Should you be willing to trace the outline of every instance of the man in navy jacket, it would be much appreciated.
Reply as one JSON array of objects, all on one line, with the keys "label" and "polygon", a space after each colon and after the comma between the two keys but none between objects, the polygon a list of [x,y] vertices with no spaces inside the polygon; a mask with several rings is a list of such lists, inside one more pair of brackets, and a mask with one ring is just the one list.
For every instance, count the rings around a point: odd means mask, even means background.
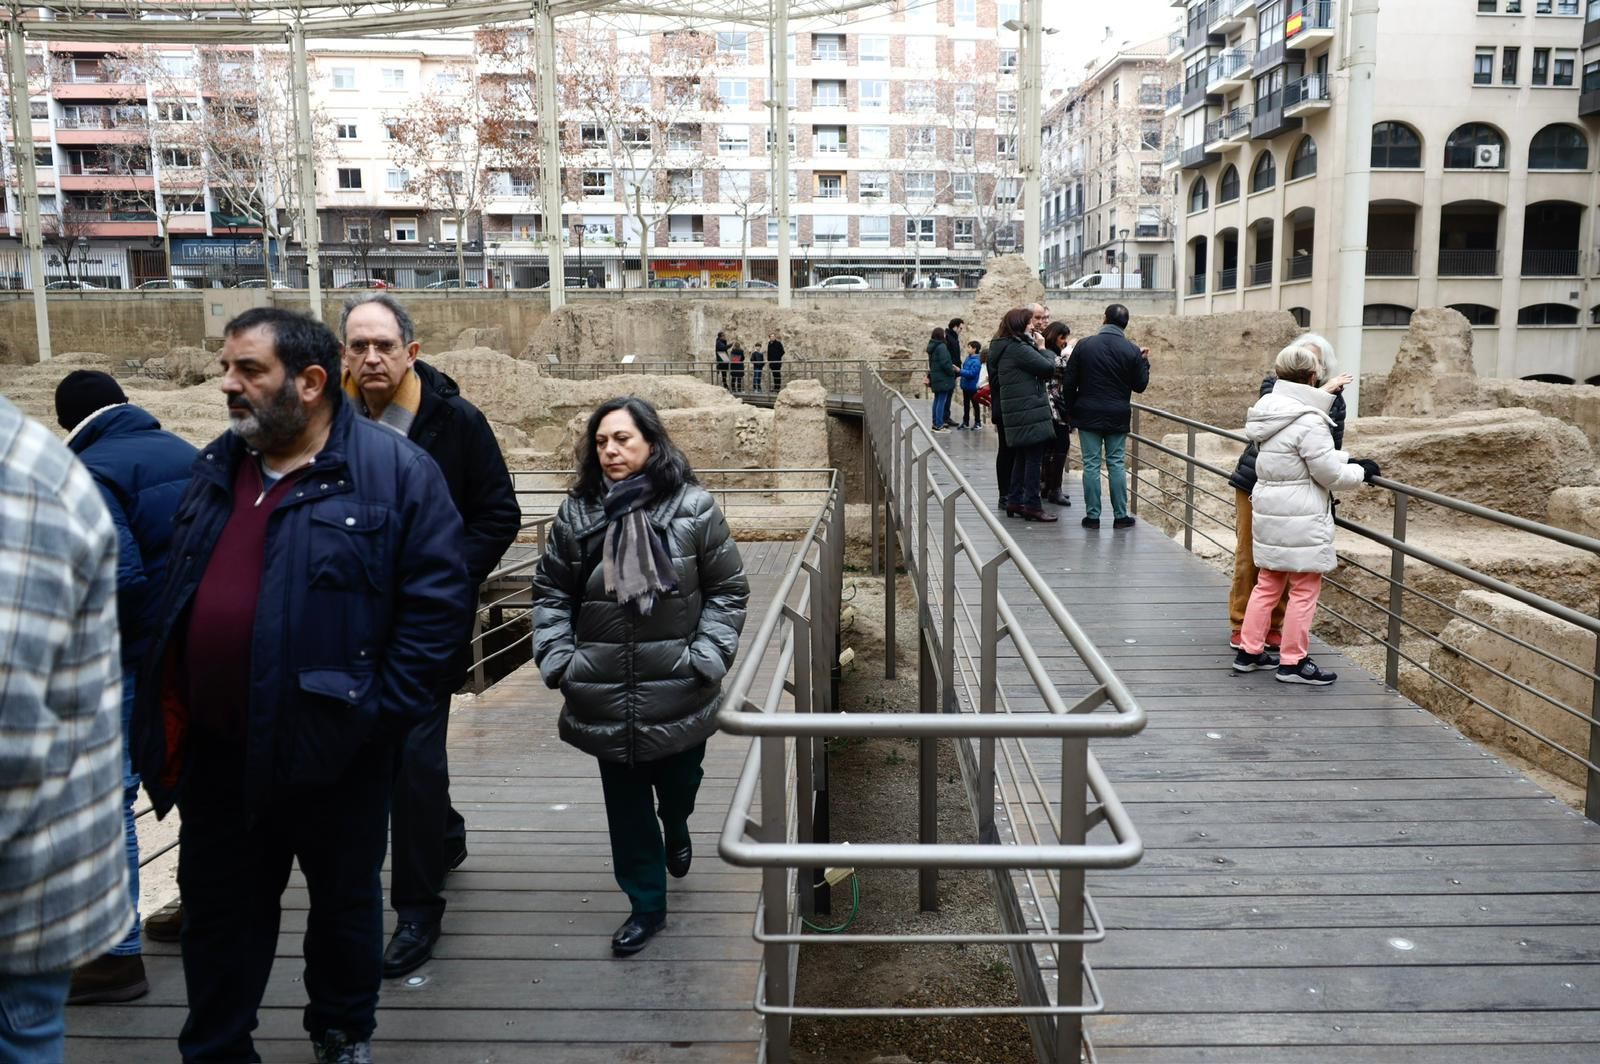
[{"label": "man in navy jacket", "polygon": [[136,919],[122,943],[74,971],[68,1004],[131,1001],[148,993],[137,912],[139,897],[139,851],[133,810],[141,781],[132,768],[127,743],[141,662],[157,619],[158,596],[164,579],[173,518],[197,453],[192,445],[163,429],[152,414],[130,403],[114,378],[101,371],[78,370],[68,374],[57,386],[55,401],[58,423],[69,432],[66,445],[89,471],[112,518],[117,537],[117,606],[121,634],[124,833]]},{"label": "man in navy jacket", "polygon": [[280,897],[297,858],[310,900],[304,947],[308,1001],[303,1020],[321,1062],[369,1061],[382,966],[382,883],[395,744],[452,680],[449,666],[471,609],[472,589],[463,560],[463,527],[436,463],[401,435],[359,416],[339,393],[340,344],[325,326],[284,310],[262,308],[243,313],[225,327],[221,384],[232,420],[231,431],[204,447],[175,519],[168,579],[136,713],[136,761],[159,815],[176,803],[182,814],[179,879],[185,910],[182,940],[189,1013],[178,1042],[184,1061],[254,1060],[251,1033],[276,949]]}]

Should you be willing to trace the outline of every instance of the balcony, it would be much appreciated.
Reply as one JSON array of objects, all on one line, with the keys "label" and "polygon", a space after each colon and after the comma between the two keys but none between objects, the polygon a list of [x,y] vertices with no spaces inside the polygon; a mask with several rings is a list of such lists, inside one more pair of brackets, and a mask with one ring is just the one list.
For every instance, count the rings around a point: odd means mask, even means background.
[{"label": "balcony", "polygon": [[1365,276],[1370,277],[1409,277],[1416,276],[1416,252],[1412,249],[1369,249],[1366,253],[1366,261]]},{"label": "balcony", "polygon": [[1331,40],[1337,26],[1334,0],[1308,0],[1297,8],[1291,8],[1285,21],[1285,43],[1289,49],[1308,50],[1313,49]]},{"label": "balcony", "polygon": [[1300,127],[1300,120],[1287,117],[1283,110],[1283,92],[1274,90],[1266,96],[1257,99],[1251,127],[1251,137],[1258,139],[1268,139]]},{"label": "balcony", "polygon": [[1249,81],[1248,71],[1250,67],[1251,57],[1242,50],[1232,50],[1219,54],[1208,67],[1207,78],[1207,92],[1213,94],[1223,93],[1231,89],[1244,87]]},{"label": "balcony", "polygon": [[1580,252],[1576,250],[1525,250],[1522,254],[1521,276],[1526,277],[1576,277],[1580,275],[1579,266]]},{"label": "balcony", "polygon": [[1181,107],[1184,96],[1184,87],[1180,84],[1169,87],[1165,90],[1165,107],[1170,112],[1175,112]]},{"label": "balcony", "polygon": [[54,99],[66,101],[89,100],[144,100],[147,94],[147,87],[143,82],[79,79],[53,82],[51,86],[51,94]]},{"label": "balcony", "polygon": [[1263,286],[1272,284],[1272,262],[1268,260],[1252,264],[1249,268],[1248,281],[1248,286]]},{"label": "balcony", "polygon": [[1139,107],[1165,106],[1165,92],[1158,84],[1153,86],[1141,86],[1138,97]]},{"label": "balcony", "polygon": [[1194,295],[1204,294],[1206,290],[1206,276],[1202,273],[1191,275],[1187,294]]},{"label": "balcony", "polygon": [[1235,150],[1250,137],[1252,122],[1252,109],[1247,106],[1236,108],[1208,125],[1207,140],[1208,150],[1224,153]]},{"label": "balcony", "polygon": [[1162,163],[1164,169],[1173,169],[1178,167],[1181,159],[1180,147],[1176,141],[1169,141],[1164,148]]},{"label": "balcony", "polygon": [[700,230],[671,230],[668,235],[668,245],[673,246],[704,246],[704,233]]},{"label": "balcony", "polygon": [[1490,277],[1499,276],[1498,251],[1491,249],[1441,249],[1439,253],[1438,276],[1443,277]]},{"label": "balcony", "polygon": [[1238,268],[1227,268],[1219,271],[1216,288],[1216,292],[1233,291],[1237,289],[1238,281]]},{"label": "balcony", "polygon": [[1219,156],[1201,145],[1183,149],[1181,155],[1181,168],[1186,169],[1195,169],[1204,167],[1219,160]]},{"label": "balcony", "polygon": [[845,189],[841,186],[836,185],[834,186],[825,186],[817,188],[813,197],[816,200],[845,200]]},{"label": "balcony", "polygon": [[1181,56],[1185,48],[1187,37],[1186,33],[1182,31],[1170,33],[1168,40],[1169,51],[1168,56],[1169,60],[1175,60]]},{"label": "balcony", "polygon": [[1247,26],[1256,6],[1254,0],[1243,2],[1236,0],[1220,0],[1211,14],[1210,31],[1215,34],[1224,35]]},{"label": "balcony", "polygon": [[1311,256],[1307,255],[1289,257],[1285,262],[1286,270],[1285,279],[1291,281],[1304,280],[1312,277],[1313,269],[1313,261]]},{"label": "balcony", "polygon": [[1290,118],[1316,111],[1327,110],[1331,105],[1329,80],[1326,75],[1312,74],[1290,83],[1283,90],[1283,115]]}]

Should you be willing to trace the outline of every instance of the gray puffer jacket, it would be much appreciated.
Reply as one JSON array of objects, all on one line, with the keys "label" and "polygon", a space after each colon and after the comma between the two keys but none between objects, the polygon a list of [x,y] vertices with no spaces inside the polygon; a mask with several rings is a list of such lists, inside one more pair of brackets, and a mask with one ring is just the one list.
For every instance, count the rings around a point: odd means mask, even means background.
[{"label": "gray puffer jacket", "polygon": [[723,514],[705,489],[690,483],[648,510],[649,524],[663,538],[677,573],[678,589],[658,598],[649,617],[619,604],[605,589],[601,558],[606,521],[600,501],[569,497],[562,503],[534,579],[534,655],[545,683],[565,696],[558,729],[563,740],[603,760],[631,764],[658,760],[692,747],[716,732],[722,680],[736,656],[750,589]]},{"label": "gray puffer jacket", "polygon": [[1045,383],[1056,373],[1055,357],[1041,351],[1029,342],[1009,337],[992,340],[989,350],[991,381],[998,375],[997,388],[1003,413],[1003,427],[1006,445],[1015,448],[1045,443],[1056,439]]}]

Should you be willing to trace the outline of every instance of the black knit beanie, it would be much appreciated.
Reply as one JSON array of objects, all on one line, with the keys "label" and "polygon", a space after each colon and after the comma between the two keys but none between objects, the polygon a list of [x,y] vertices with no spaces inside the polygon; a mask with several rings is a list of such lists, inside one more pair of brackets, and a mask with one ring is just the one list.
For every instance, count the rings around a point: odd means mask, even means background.
[{"label": "black knit beanie", "polygon": [[107,373],[90,370],[75,370],[62,379],[55,392],[55,407],[59,425],[70,432],[90,415],[105,407],[127,402],[127,397],[115,379]]}]

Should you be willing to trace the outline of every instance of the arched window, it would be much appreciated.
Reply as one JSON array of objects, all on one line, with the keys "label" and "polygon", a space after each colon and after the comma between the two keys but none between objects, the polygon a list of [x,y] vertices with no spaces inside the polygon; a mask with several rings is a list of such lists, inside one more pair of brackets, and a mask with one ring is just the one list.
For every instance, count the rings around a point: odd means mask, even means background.
[{"label": "arched window", "polygon": [[1588,165],[1588,143],[1584,132],[1574,126],[1563,124],[1552,124],[1539,131],[1531,141],[1529,155],[1529,170],[1585,170]]},{"label": "arched window", "polygon": [[1501,168],[1505,165],[1504,148],[1504,139],[1501,133],[1493,127],[1482,123],[1467,123],[1457,128],[1445,142],[1445,169]]},{"label": "arched window", "polygon": [[1413,310],[1404,306],[1391,304],[1369,304],[1364,307],[1363,325],[1370,327],[1400,327],[1409,326]]},{"label": "arched window", "polygon": [[1273,188],[1276,182],[1276,169],[1273,155],[1269,151],[1263,153],[1256,163],[1252,171],[1251,184],[1251,189],[1253,193],[1267,190]]},{"label": "arched window", "polygon": [[1317,171],[1317,146],[1313,138],[1309,135],[1302,138],[1298,144],[1292,157],[1291,166],[1289,177],[1292,180],[1315,175]]},{"label": "arched window", "polygon": [[1497,324],[1498,312],[1496,308],[1480,304],[1464,303],[1466,304],[1451,304],[1450,308],[1462,314],[1474,326],[1492,326]]},{"label": "arched window", "polygon": [[1518,325],[1529,326],[1553,326],[1576,325],[1578,321],[1578,308],[1569,305],[1548,303],[1523,307],[1518,312]]},{"label": "arched window", "polygon": [[1379,122],[1373,126],[1371,164],[1374,169],[1416,169],[1422,167],[1422,150],[1421,139],[1413,128],[1402,122]]},{"label": "arched window", "polygon": [[1299,327],[1303,329],[1310,329],[1311,314],[1309,308],[1301,307],[1293,307],[1288,310],[1296,321]]},{"label": "arched window", "polygon": [[1240,178],[1237,168],[1230,164],[1222,174],[1219,180],[1218,203],[1223,204],[1237,201],[1240,195]]},{"label": "arched window", "polygon": [[1209,196],[1207,182],[1203,176],[1196,179],[1190,188],[1189,203],[1189,212],[1193,213],[1205,210],[1209,207]]}]

